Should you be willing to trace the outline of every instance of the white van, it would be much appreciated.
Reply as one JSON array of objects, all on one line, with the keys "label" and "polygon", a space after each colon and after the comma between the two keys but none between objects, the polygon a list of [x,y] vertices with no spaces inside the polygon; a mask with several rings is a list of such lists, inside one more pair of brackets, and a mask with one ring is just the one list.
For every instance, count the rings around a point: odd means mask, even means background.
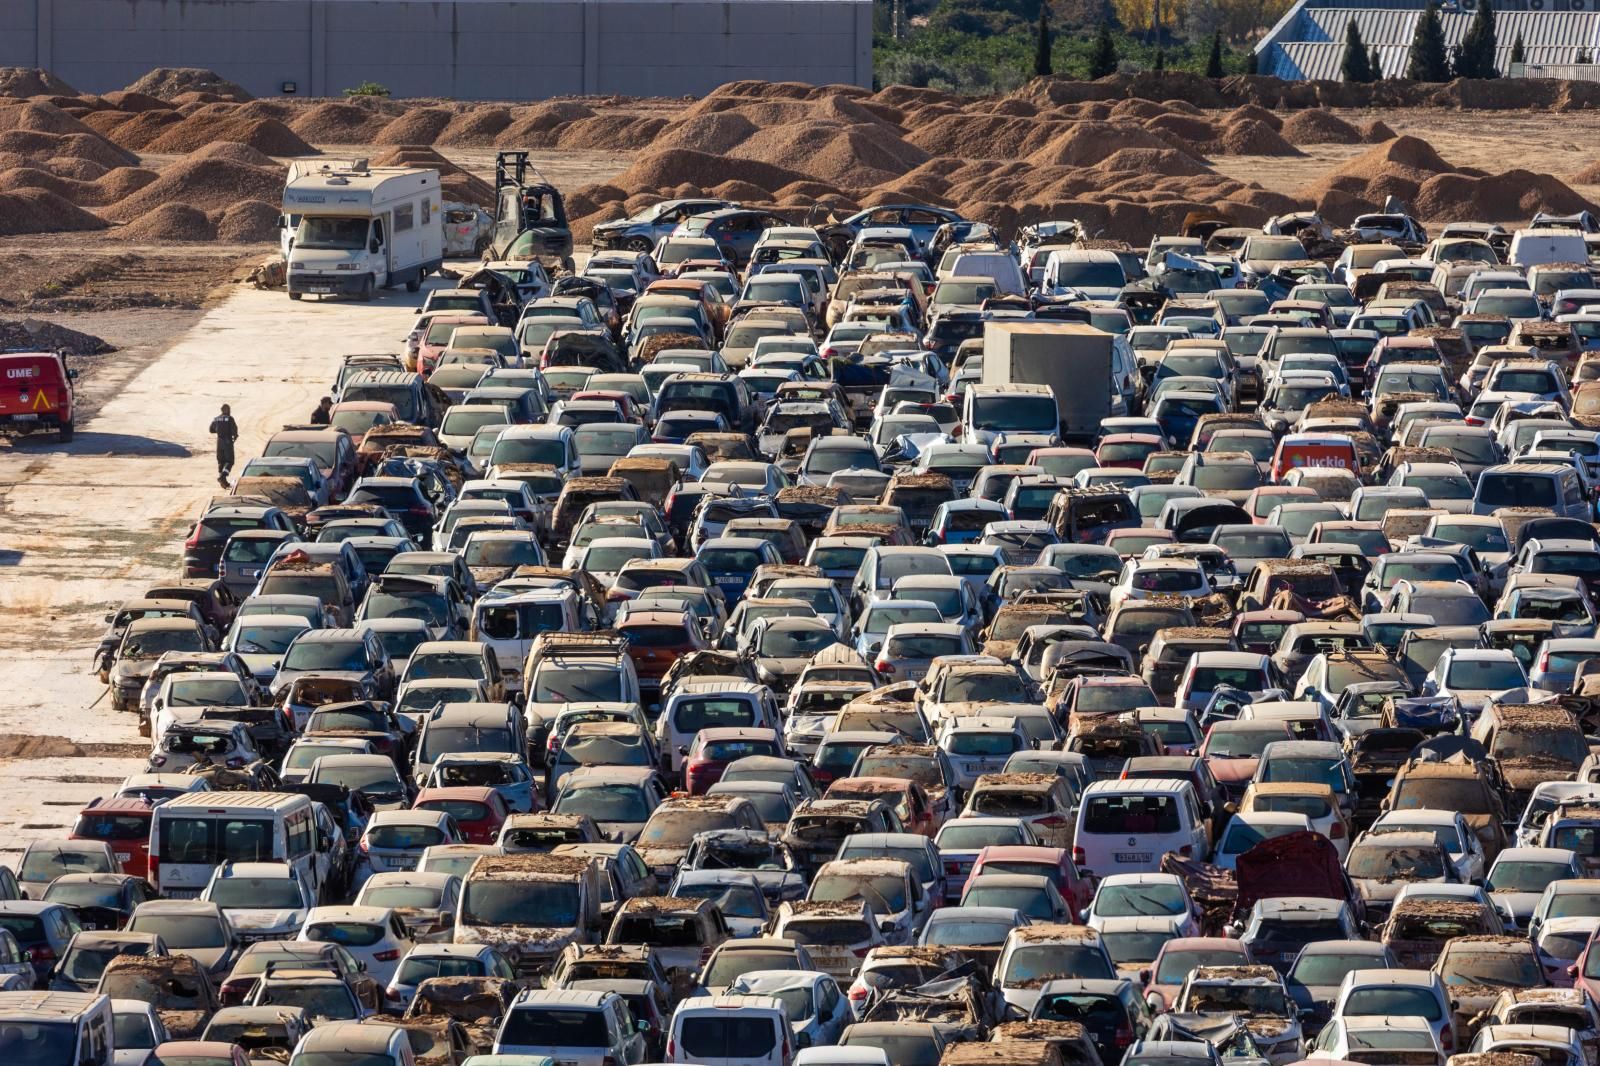
[{"label": "white van", "polygon": [[0,991],[0,1031],[12,1035],[6,1046],[9,1061],[19,1063],[61,1064],[65,1066],[112,1066],[114,1047],[113,1013],[110,997],[95,993]]},{"label": "white van", "polygon": [[553,587],[533,590],[499,598],[481,597],[473,606],[470,638],[491,646],[508,684],[520,684],[527,657],[536,638],[543,632],[579,632],[582,628],[576,595],[572,589]]},{"label": "white van", "polygon": [[1525,268],[1548,263],[1588,263],[1588,249],[1583,233],[1577,230],[1547,229],[1521,229],[1514,233],[1508,253],[1508,263]]},{"label": "white van", "polygon": [[1075,864],[1101,878],[1120,873],[1159,872],[1162,858],[1168,851],[1201,861],[1209,858],[1210,842],[1206,823],[1190,781],[1173,778],[1097,781],[1084,791],[1078,810],[1073,851]]},{"label": "white van", "polygon": [[694,996],[682,1001],[674,1012],[669,1028],[666,1061],[674,1063],[692,1063],[698,1066],[793,1066],[794,1054],[788,1017],[780,1000],[771,996],[726,994]]},{"label": "white van", "polygon": [[287,290],[291,299],[300,299],[305,293],[351,295],[369,301],[377,290],[403,283],[411,293],[419,290],[423,279],[443,264],[442,197],[438,170],[400,167],[369,167],[364,159],[351,162],[330,161],[311,170],[303,162],[290,172],[284,190],[282,227],[298,215],[298,222],[287,245]]},{"label": "white van", "polygon": [[992,280],[1000,294],[1013,295],[1023,295],[1027,292],[1018,261],[1008,254],[1000,251],[975,251],[960,254],[954,261],[947,275],[951,278],[973,278],[980,277]]},{"label": "white van", "polygon": [[782,732],[783,724],[775,697],[768,686],[747,682],[723,681],[696,681],[677,685],[660,714],[657,727],[658,747],[664,762],[670,759],[670,769],[675,774],[681,772],[687,750],[700,730],[719,727],[768,728]]},{"label": "white van", "polygon": [[322,889],[317,872],[318,835],[311,800],[300,794],[256,792],[210,792],[176,797],[156,809],[151,820],[148,879],[162,897],[184,899],[198,898],[222,862],[277,862],[290,864],[299,878],[320,898]]}]

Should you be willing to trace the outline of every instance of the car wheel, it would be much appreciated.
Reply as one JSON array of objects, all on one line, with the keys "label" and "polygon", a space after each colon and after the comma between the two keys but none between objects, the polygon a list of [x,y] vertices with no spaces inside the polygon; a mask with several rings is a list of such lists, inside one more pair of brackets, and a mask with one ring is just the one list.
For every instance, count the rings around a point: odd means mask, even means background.
[{"label": "car wheel", "polygon": [[630,251],[643,253],[650,252],[652,245],[647,239],[640,237],[629,238],[625,245],[626,249]]},{"label": "car wheel", "polygon": [[364,279],[361,289],[357,292],[357,297],[359,301],[365,303],[372,301],[374,293],[374,278],[370,275]]},{"label": "car wheel", "polygon": [[292,301],[298,301],[302,299],[304,294],[290,291],[288,295]]},{"label": "car wheel", "polygon": [[73,440],[75,429],[74,425],[70,420],[61,424],[58,435],[60,443],[69,443]]},{"label": "car wheel", "polygon": [[410,293],[414,293],[420,290],[422,282],[422,277],[420,271],[416,276],[409,280],[405,283],[406,291]]}]

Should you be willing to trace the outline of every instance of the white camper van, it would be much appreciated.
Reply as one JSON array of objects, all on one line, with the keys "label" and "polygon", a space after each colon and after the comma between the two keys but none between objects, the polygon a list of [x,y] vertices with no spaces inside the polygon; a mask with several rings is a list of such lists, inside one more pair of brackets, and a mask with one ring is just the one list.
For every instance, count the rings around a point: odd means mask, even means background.
[{"label": "white camper van", "polygon": [[424,278],[443,263],[442,197],[438,172],[430,169],[369,167],[364,160],[328,162],[314,168],[305,162],[291,166],[284,192],[282,225],[290,231],[283,242],[287,263],[287,288],[292,300],[307,294],[352,295],[367,301],[377,289],[404,283],[409,291],[418,291]]}]

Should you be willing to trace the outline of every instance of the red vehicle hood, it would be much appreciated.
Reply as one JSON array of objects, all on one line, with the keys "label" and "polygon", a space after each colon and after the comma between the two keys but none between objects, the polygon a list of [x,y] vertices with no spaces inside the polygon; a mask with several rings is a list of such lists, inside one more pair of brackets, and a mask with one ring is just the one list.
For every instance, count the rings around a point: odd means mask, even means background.
[{"label": "red vehicle hood", "polygon": [[1335,848],[1329,840],[1317,832],[1298,832],[1264,841],[1238,857],[1235,874],[1238,891],[1235,915],[1247,915],[1257,900],[1290,897],[1306,897],[1343,900],[1350,900],[1349,885]]},{"label": "red vehicle hood", "polygon": [[1250,780],[1254,776],[1259,760],[1255,758],[1221,758],[1208,756],[1206,760],[1213,777],[1220,783],[1229,783]]}]

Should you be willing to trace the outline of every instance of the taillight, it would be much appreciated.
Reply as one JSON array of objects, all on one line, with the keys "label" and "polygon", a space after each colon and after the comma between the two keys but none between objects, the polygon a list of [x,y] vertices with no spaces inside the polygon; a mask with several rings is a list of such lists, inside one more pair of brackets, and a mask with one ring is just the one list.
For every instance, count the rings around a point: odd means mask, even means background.
[{"label": "taillight", "polygon": [[853,986],[848,993],[848,998],[853,1002],[859,1002],[865,1000],[870,994],[868,989],[864,986]]},{"label": "taillight", "polygon": [[864,959],[869,953],[871,949],[871,946],[858,947],[860,948],[853,949],[853,953],[856,957]]},{"label": "taillight", "polygon": [[666,1045],[665,1055],[666,1059],[670,1061],[673,1057],[675,1053],[675,1039],[669,1038]]},{"label": "taillight", "polygon": [[1345,836],[1345,830],[1342,822],[1335,820],[1330,829],[1329,834],[1330,840],[1343,839]]},{"label": "taillight", "polygon": [[193,548],[198,547],[200,540],[200,527],[197,522],[189,536],[184,543],[185,548]]},{"label": "taillight", "polygon": [[159,865],[160,861],[157,855],[152,851],[149,855],[147,863],[147,873],[146,878],[149,883],[159,889]]},{"label": "taillight", "polygon": [[1085,849],[1075,845],[1072,850],[1072,861],[1075,866],[1081,867],[1087,865],[1087,858]]},{"label": "taillight", "polygon": [[398,992],[386,986],[383,991],[384,1000],[392,1002],[399,1002],[401,997]]},{"label": "taillight", "polygon": [[31,961],[36,962],[54,962],[57,957],[52,947],[46,942],[29,949]]},{"label": "taillight", "polygon": [[1542,651],[1536,665],[1536,669],[1542,671],[1548,671],[1550,668],[1550,655],[1548,651]]},{"label": "taillight", "polygon": [[896,672],[893,664],[886,660],[880,659],[875,664],[875,669],[882,674],[892,674]]},{"label": "taillight", "polygon": [[1133,1039],[1133,1033],[1131,1027],[1125,1026],[1120,1026],[1115,1033],[1115,1046],[1124,1048],[1130,1045]]},{"label": "taillight", "polygon": [[1447,1023],[1444,1027],[1440,1039],[1441,1049],[1448,1054],[1453,1053],[1455,1045],[1453,1030],[1453,1026]]},{"label": "taillight", "polygon": [[431,517],[432,513],[428,507],[422,506],[415,506],[408,509],[407,513],[414,516],[427,517]]},{"label": "taillight", "polygon": [[377,952],[373,955],[375,960],[381,962],[389,962],[399,960],[401,953],[397,948],[384,951]]},{"label": "taillight", "polygon": [[958,875],[962,872],[961,865],[957,862],[945,862],[945,869],[947,874]]}]

